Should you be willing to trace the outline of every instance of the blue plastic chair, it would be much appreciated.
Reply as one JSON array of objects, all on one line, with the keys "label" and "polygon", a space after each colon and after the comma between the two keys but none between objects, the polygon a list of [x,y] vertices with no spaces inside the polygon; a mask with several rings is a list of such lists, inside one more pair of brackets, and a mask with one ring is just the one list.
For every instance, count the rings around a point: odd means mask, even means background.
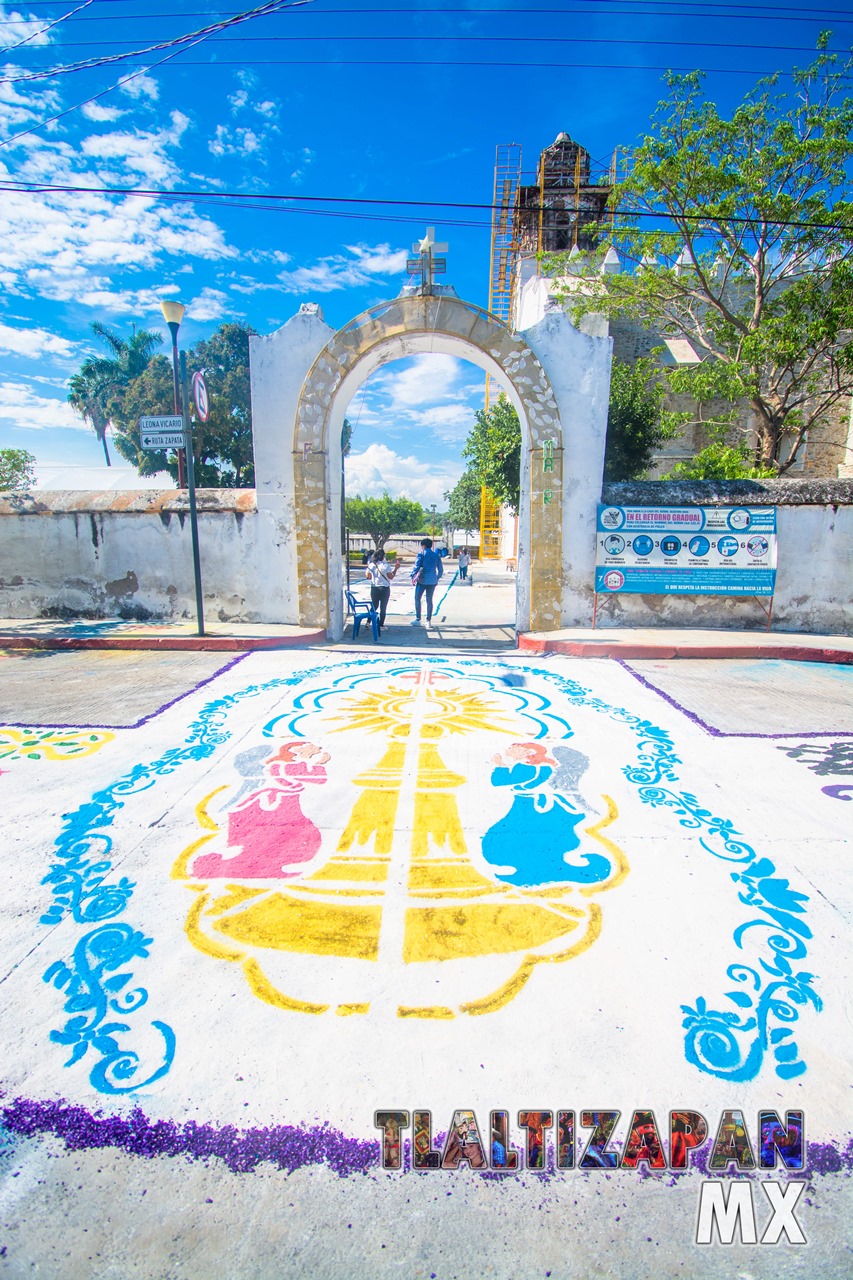
[{"label": "blue plastic chair", "polygon": [[362,622],[369,619],[371,625],[374,644],[379,641],[379,623],[378,616],[372,602],[357,600],[352,591],[345,591],[348,609],[353,619],[353,625],[352,640],[357,639]]}]

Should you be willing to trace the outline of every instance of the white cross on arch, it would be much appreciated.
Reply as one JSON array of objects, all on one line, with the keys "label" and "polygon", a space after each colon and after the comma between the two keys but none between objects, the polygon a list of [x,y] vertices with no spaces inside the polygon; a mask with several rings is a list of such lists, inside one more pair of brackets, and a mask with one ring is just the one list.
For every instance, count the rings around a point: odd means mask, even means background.
[{"label": "white cross on arch", "polygon": [[449,246],[446,242],[435,243],[435,227],[428,227],[424,238],[412,245],[413,251],[420,255],[420,270],[422,286],[427,290],[432,287],[433,282],[435,254],[447,252]]}]

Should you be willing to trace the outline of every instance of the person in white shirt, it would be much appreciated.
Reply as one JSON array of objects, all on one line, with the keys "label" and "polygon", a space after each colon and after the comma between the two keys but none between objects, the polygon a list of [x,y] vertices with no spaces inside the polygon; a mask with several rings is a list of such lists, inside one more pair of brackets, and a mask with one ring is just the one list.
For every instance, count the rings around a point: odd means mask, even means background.
[{"label": "person in white shirt", "polygon": [[385,623],[386,611],[390,596],[391,582],[396,575],[400,564],[396,560],[392,568],[386,560],[384,550],[379,550],[374,553],[365,570],[365,576],[370,579],[371,585],[370,591],[373,607],[378,610],[380,631]]},{"label": "person in white shirt", "polygon": [[459,554],[458,559],[458,568],[460,580],[466,579],[469,566],[471,562],[471,558],[466,546]]}]

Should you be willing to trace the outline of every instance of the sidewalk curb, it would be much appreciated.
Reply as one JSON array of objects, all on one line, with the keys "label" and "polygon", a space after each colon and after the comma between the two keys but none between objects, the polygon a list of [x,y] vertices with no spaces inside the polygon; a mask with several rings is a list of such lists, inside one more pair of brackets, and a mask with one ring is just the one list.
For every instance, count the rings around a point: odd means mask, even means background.
[{"label": "sidewalk curb", "polygon": [[228,636],[102,636],[44,636],[0,635],[0,649],[39,650],[110,650],[149,651],[153,650],[176,651],[245,652],[304,647],[326,641],[326,631],[325,629],[296,636],[281,637],[269,636],[246,637]]},{"label": "sidewalk curb", "polygon": [[853,665],[853,651],[824,647],[811,647],[793,644],[741,643],[734,645],[692,644],[633,644],[615,641],[590,642],[561,640],[550,641],[532,638],[521,634],[518,639],[518,651],[542,655],[552,653],[581,658],[638,659],[767,659]]}]

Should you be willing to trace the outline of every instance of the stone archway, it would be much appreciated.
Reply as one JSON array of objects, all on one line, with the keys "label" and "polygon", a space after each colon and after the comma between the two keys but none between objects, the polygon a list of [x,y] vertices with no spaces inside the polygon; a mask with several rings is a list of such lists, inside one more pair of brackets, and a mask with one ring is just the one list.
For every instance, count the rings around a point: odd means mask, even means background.
[{"label": "stone archway", "polygon": [[563,433],[555,396],[541,364],[528,345],[492,315],[451,295],[407,295],[365,311],[333,336],[317,356],[303,384],[295,417],[293,441],[294,491],[299,624],[326,627],[333,636],[341,633],[343,624],[339,555],[339,495],[340,425],[352,392],[376,367],[400,357],[431,351],[454,354],[480,366],[503,386],[519,414],[522,432],[521,490],[518,568],[518,629],[551,630],[561,626],[561,575],[563,532]]}]

